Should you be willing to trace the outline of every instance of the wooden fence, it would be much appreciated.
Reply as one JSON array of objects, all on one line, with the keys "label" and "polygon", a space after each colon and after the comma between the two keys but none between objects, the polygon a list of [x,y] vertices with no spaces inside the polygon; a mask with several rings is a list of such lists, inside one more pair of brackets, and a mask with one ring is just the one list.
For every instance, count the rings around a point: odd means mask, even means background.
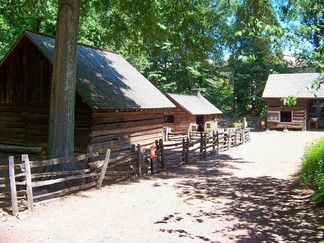
[{"label": "wooden fence", "polygon": [[182,134],[177,137],[175,133],[174,134],[170,133],[168,136],[169,140],[165,142],[164,147],[165,161],[168,165],[183,164],[187,164],[192,162],[198,160],[206,159],[208,156],[221,153],[232,148],[243,144],[250,141],[250,129],[235,129],[231,128],[217,131],[213,131],[210,133],[201,132],[199,133],[195,132],[191,133],[186,137]]},{"label": "wooden fence", "polygon": [[93,160],[99,153],[91,153],[82,155],[72,158],[62,158],[39,161],[31,161],[28,155],[26,154],[21,155],[21,161],[15,163],[14,156],[9,156],[8,170],[8,174],[10,186],[10,197],[13,216],[15,215],[21,210],[27,207],[29,210],[33,211],[34,202],[46,199],[64,195],[80,190],[96,186],[101,187],[105,172],[109,159],[110,150],[107,150],[107,155],[102,165],[100,171]]},{"label": "wooden fence", "polygon": [[92,187],[100,188],[103,182],[108,183],[132,176],[140,179],[143,175],[152,174],[159,171],[165,171],[168,166],[191,163],[196,160],[206,159],[208,156],[222,152],[231,148],[245,143],[250,140],[250,129],[229,129],[222,131],[214,131],[211,133],[190,133],[188,137],[181,134],[177,137],[173,134],[171,141],[156,140],[155,143],[132,145],[128,152],[111,154],[111,149],[90,147],[88,149],[89,154],[85,154],[72,158],[63,158],[48,160],[36,161],[32,161],[26,153],[19,158],[13,156],[9,156],[8,161],[8,165],[0,166],[0,207],[11,209],[14,216],[21,210],[26,209],[33,210],[34,202],[41,201],[46,199],[68,194],[80,190]]}]

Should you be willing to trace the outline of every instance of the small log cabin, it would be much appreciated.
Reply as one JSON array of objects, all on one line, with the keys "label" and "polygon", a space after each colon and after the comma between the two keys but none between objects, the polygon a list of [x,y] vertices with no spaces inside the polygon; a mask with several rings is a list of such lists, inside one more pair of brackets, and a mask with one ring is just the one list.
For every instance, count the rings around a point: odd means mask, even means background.
[{"label": "small log cabin", "polygon": [[177,109],[166,109],[164,113],[164,126],[172,129],[170,130],[174,132],[187,131],[189,128],[189,131],[206,131],[212,130],[217,128],[216,116],[223,113],[216,107],[201,95],[200,91],[197,89],[193,89],[191,95],[181,94],[177,94],[167,93],[166,95],[175,105]]},{"label": "small log cabin", "polygon": [[[171,101],[167,98],[129,63],[119,54],[84,45],[77,45],[77,69],[75,115],[75,153],[85,153],[90,145],[111,148],[113,152],[129,148],[131,144],[146,143],[152,142],[163,137],[163,119],[164,109],[175,107]],[[0,145],[30,146],[41,147],[47,149],[48,141],[49,107],[53,57],[55,39],[49,36],[29,31],[25,31],[1,61],[0,70]]]},{"label": "small log cabin", "polygon": [[[318,128],[323,125],[324,113],[324,87],[322,86],[316,91],[312,86],[313,82],[317,80],[324,81],[322,77],[317,73],[294,73],[290,74],[273,74],[269,75],[263,94],[263,98],[267,101],[268,112],[267,119],[267,129],[298,129],[305,130],[311,128]],[[297,104],[293,106],[288,106],[283,104],[282,98],[286,98],[289,96],[293,96],[297,98]]]}]

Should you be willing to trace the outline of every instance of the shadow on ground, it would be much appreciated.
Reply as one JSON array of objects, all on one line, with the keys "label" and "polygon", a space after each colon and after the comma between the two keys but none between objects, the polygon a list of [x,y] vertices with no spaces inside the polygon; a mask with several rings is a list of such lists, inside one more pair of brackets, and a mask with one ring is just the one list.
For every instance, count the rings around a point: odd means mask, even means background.
[{"label": "shadow on ground", "polygon": [[[299,189],[295,180],[282,180],[270,177],[242,178],[236,177],[230,173],[228,169],[238,169],[227,164],[227,162],[236,163],[250,163],[246,161],[235,160],[227,155],[219,155],[207,161],[197,161],[195,164],[172,170],[172,176],[180,176],[185,179],[174,186],[181,198],[187,203],[193,200],[200,200],[202,203],[207,202],[216,202],[222,199],[223,205],[214,209],[200,210],[198,214],[190,212],[187,213],[192,220],[203,223],[206,220],[221,218],[229,219],[233,218],[237,219],[234,224],[227,225],[220,230],[215,227],[214,234],[220,233],[228,238],[232,242],[324,242],[324,213],[323,209],[317,208],[310,202],[311,192]],[[167,229],[164,226],[160,231],[192,239],[199,239],[206,242],[215,242],[206,236],[196,235],[192,235],[188,229],[182,228]],[[171,218],[183,219],[176,213],[168,215],[155,224],[162,223],[166,227]],[[159,175],[166,179],[166,175]]]}]

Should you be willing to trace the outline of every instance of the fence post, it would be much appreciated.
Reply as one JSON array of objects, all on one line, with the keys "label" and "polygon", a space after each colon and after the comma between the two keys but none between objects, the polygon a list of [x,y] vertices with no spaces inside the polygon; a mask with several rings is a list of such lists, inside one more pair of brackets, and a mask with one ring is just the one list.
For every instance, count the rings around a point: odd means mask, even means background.
[{"label": "fence post", "polygon": [[170,127],[166,127],[165,132],[166,130],[165,141],[169,141],[169,133],[171,132],[171,128]]},{"label": "fence post", "polygon": [[237,140],[239,137],[238,129],[236,127],[235,132],[235,138],[234,142],[235,140],[234,145],[235,147],[240,144],[240,140],[238,143]]},{"label": "fence post", "polygon": [[142,176],[141,171],[142,173],[142,164],[141,151],[141,147],[140,149],[141,145],[139,144],[137,144],[137,168],[138,169],[137,172],[139,178],[143,177]]},{"label": "fence post", "polygon": [[231,146],[231,142],[232,144],[231,139],[232,141],[231,136],[231,129],[229,129],[228,132],[228,150],[230,150]]},{"label": "fence post", "polygon": [[242,143],[245,144],[245,129],[242,129]]},{"label": "fence post", "polygon": [[26,186],[27,196],[27,200],[28,210],[33,211],[34,211],[33,204],[33,193],[31,177],[31,172],[29,160],[28,154],[23,154],[22,157],[22,163],[24,164],[25,170]]},{"label": "fence post", "polygon": [[216,135],[217,149],[217,154],[219,154],[220,150],[220,146],[219,135],[219,131],[216,131]]},{"label": "fence post", "polygon": [[11,202],[12,208],[12,212],[13,216],[16,216],[18,213],[18,208],[17,193],[15,177],[15,169],[14,158],[13,156],[9,156],[9,168],[8,166],[9,172],[10,188]]},{"label": "fence post", "polygon": [[159,144],[161,155],[161,160],[162,170],[165,171],[166,169],[166,162],[164,148],[163,140],[161,139],[159,140]]},{"label": "fence post", "polygon": [[186,164],[186,139],[187,138],[183,137],[182,142],[182,160],[183,164]]},{"label": "fence post", "polygon": [[208,137],[207,139],[207,133],[204,133],[203,141],[204,140],[203,142],[204,146],[203,159],[206,159],[207,155],[207,149],[208,139],[207,141]]},{"label": "fence post", "polygon": [[99,189],[101,187],[103,180],[105,177],[106,172],[108,165],[110,157],[111,149],[107,149],[105,158],[104,163],[102,167],[102,168],[98,181],[97,179],[96,188]]},{"label": "fence post", "polygon": [[215,151],[216,143],[216,137],[215,130],[213,130],[212,133],[212,147],[213,153]]},{"label": "fence post", "polygon": [[204,133],[200,132],[200,148],[199,152],[200,150],[199,159],[202,160],[203,152],[203,134]]}]

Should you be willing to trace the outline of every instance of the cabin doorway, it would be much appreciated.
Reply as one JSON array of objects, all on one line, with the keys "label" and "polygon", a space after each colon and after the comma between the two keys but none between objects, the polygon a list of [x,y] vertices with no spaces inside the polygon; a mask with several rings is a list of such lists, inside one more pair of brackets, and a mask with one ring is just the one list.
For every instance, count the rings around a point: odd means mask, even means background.
[{"label": "cabin doorway", "polygon": [[316,118],[316,120],[318,127],[324,127],[324,100],[314,100],[310,102],[308,108],[308,121],[309,125],[311,122],[309,121],[315,121],[314,118]]},{"label": "cabin doorway", "polygon": [[196,116],[197,131],[204,131],[204,116]]}]

